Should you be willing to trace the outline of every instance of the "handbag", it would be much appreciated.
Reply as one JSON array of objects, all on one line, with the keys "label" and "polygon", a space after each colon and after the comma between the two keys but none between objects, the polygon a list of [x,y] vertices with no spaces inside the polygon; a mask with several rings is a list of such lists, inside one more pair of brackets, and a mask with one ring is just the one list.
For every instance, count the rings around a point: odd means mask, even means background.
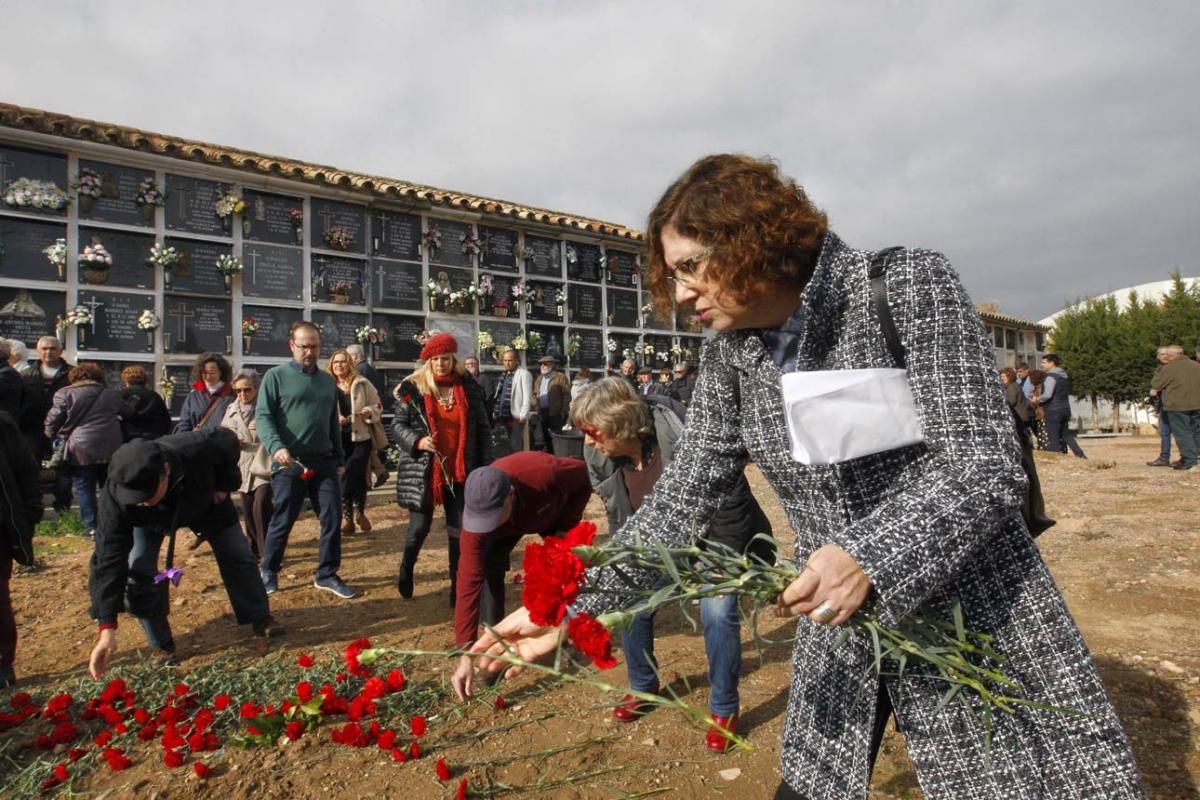
[{"label": "handbag", "polygon": [[78,421],[64,431],[60,429],[53,442],[51,456],[48,462],[48,467],[52,469],[60,469],[67,466],[65,451],[66,451],[66,444],[74,430],[82,421],[100,394],[105,390],[101,386],[91,397],[86,400],[79,415]]},{"label": "handbag", "polygon": [[[877,252],[872,258],[868,270],[868,277],[870,281],[872,300],[889,353],[899,367],[906,367],[906,351],[901,341],[887,300],[885,276],[888,260],[893,254],[901,252],[904,248],[892,247]],[[1040,483],[1031,452],[1026,452],[1028,445],[1027,441],[1022,446],[1021,466],[1026,475],[1028,482],[1022,509],[1022,515],[1032,537],[1037,537],[1057,522],[1044,515],[1044,501],[1040,488]],[[1043,412],[1040,405],[1036,410],[1039,420]]]}]

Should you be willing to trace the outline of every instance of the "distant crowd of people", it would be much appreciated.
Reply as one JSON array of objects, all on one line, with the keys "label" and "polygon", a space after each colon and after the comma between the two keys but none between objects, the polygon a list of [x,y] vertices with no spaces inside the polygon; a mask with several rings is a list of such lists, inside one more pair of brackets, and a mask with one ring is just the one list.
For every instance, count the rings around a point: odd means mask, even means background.
[{"label": "distant crowd of people", "polygon": [[1087,458],[1070,427],[1071,414],[1070,403],[1071,382],[1058,354],[1050,353],[1041,358],[1040,369],[1031,369],[1024,363],[1000,369],[1001,380],[1005,387],[1006,400],[1015,418],[1020,439],[1031,439],[1037,449],[1060,453],[1070,452],[1080,458]]}]

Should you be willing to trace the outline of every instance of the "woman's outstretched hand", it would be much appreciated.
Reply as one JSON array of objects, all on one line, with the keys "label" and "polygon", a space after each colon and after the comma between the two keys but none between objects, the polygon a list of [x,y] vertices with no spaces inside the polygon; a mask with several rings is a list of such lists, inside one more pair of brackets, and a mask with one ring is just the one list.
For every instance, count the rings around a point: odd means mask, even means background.
[{"label": "woman's outstretched hand", "polygon": [[528,611],[522,607],[513,612],[489,630],[485,631],[469,650],[471,654],[463,656],[452,678],[452,686],[459,700],[464,700],[472,696],[472,689],[477,680],[489,686],[500,673],[507,670],[511,674],[517,674],[521,667],[512,665],[500,656],[512,654],[526,661],[535,662],[545,658],[557,650],[563,630],[561,626],[544,627],[534,624],[529,618]]}]

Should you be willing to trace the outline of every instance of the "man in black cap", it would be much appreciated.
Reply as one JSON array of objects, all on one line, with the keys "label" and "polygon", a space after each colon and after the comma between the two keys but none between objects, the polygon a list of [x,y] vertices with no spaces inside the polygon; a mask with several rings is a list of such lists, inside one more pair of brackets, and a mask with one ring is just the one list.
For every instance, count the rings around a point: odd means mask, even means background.
[{"label": "man in black cap", "polygon": [[643,397],[663,395],[667,394],[667,391],[663,384],[656,380],[654,370],[648,366],[644,366],[638,369],[636,376],[636,384],[635,389],[639,395]]},{"label": "man in black cap", "polygon": [[[535,451],[526,451],[501,458],[470,473],[464,487],[464,504],[456,585],[455,626],[456,646],[467,647],[476,639],[480,620],[493,625],[504,616],[504,578],[511,552],[523,534],[561,535],[579,523],[592,492],[585,462],[571,458],[561,458]],[[461,699],[464,685],[474,670],[468,657],[455,673],[454,684]]]},{"label": "man in black cap", "polygon": [[167,582],[178,584],[182,572],[172,567],[173,537],[168,549],[167,569],[158,572],[158,552],[164,537],[171,537],[180,527],[187,527],[210,543],[238,623],[253,625],[254,634],[264,637],[281,636],[283,631],[270,614],[267,596],[230,495],[240,487],[239,443],[231,429],[217,428],[168,436],[155,440],[134,440],[119,448],[110,461],[107,481],[100,497],[99,516],[89,582],[93,616],[99,623],[100,637],[92,652],[89,667],[94,678],[103,675],[117,646],[117,615],[126,608],[138,618],[161,663],[174,663],[175,645],[167,619]]}]

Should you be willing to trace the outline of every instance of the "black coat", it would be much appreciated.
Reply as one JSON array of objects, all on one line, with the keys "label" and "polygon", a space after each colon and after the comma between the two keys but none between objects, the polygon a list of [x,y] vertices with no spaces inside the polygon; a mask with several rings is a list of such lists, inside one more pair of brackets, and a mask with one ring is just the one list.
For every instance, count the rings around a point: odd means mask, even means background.
[{"label": "black coat", "polygon": [[137,384],[124,388],[121,393],[122,405],[121,415],[123,440],[127,442],[133,439],[156,439],[169,433],[171,425],[170,413],[162,397],[156,392],[144,385]]},{"label": "black coat", "polygon": [[28,448],[14,419],[8,413],[0,412],[0,539],[6,542],[13,558],[20,564],[33,565],[33,528],[41,519],[43,512],[42,494],[40,482],[40,465]]},{"label": "black coat", "polygon": [[[393,437],[401,452],[396,469],[396,492],[398,505],[413,511],[429,511],[432,507],[432,453],[417,451],[416,446],[420,439],[429,435],[430,428],[424,407],[424,399],[411,380],[405,380],[398,386],[393,425]],[[490,424],[481,389],[474,379],[464,374],[462,380],[468,403],[465,466],[468,474],[477,467],[489,464],[493,459]]]},{"label": "black coat", "polygon": [[23,382],[20,374],[12,367],[6,363],[0,363],[0,411],[6,412],[15,420],[20,416],[22,404]]},{"label": "black coat", "polygon": [[93,617],[103,622],[113,621],[124,606],[125,586],[129,576],[128,559],[133,542],[133,527],[143,527],[168,533],[186,527],[197,533],[222,530],[239,523],[238,513],[229,497],[218,503],[212,502],[215,491],[237,492],[241,484],[239,465],[240,447],[236,435],[229,429],[218,427],[210,430],[170,435],[154,441],[170,465],[170,487],[162,502],[153,508],[122,506],[113,494],[115,482],[109,479],[99,497],[99,516],[91,567],[90,585]]}]

